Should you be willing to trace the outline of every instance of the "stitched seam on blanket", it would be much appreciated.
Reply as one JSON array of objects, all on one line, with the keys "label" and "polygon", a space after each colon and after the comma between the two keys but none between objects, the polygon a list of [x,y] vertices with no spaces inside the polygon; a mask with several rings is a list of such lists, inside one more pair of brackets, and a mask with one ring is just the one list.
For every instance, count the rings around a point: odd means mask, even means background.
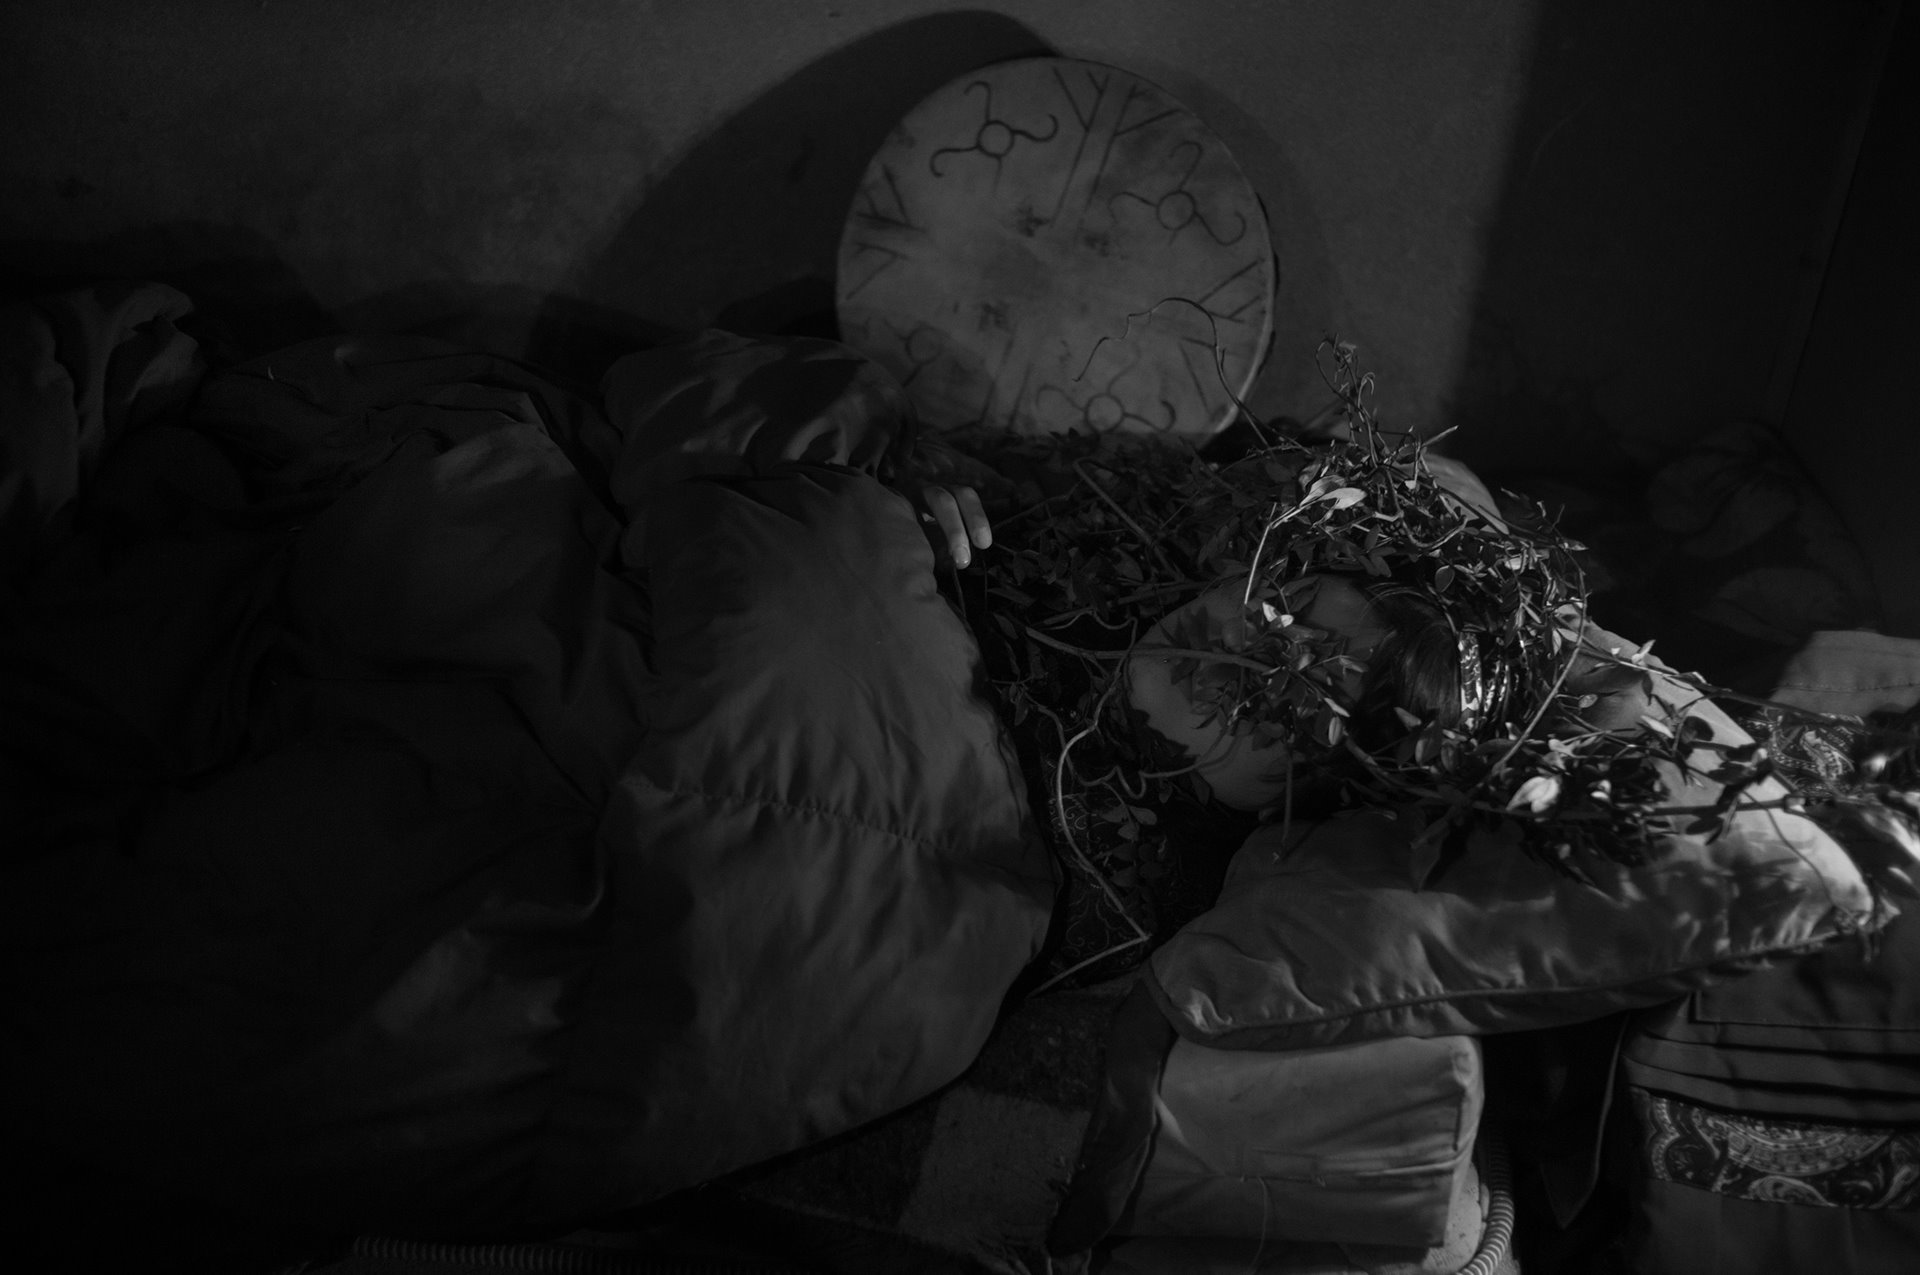
[{"label": "stitched seam on blanket", "polygon": [[1524,987],[1503,987],[1456,990],[1327,1012],[1305,1017],[1277,1017],[1212,1035],[1210,1039],[1227,1039],[1238,1035],[1261,1033],[1277,1027],[1331,1023],[1441,1003],[1494,997],[1561,996],[1611,991],[1707,971],[1726,964],[1766,957],[1780,957],[1815,951],[1826,946],[1836,934],[1791,946],[1756,946],[1703,961],[1637,976],[1605,982]]},{"label": "stitched seam on blanket", "polygon": [[958,852],[952,843],[907,833],[814,804],[802,804],[736,793],[716,793],[697,786],[676,785],[662,790],[678,795],[695,797],[712,803],[740,807],[770,808],[860,828],[892,839],[927,848],[945,855]]}]

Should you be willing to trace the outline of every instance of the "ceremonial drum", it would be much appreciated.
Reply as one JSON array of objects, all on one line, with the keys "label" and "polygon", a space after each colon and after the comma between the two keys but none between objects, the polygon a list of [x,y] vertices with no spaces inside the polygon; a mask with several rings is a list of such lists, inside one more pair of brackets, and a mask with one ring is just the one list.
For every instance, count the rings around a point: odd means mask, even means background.
[{"label": "ceremonial drum", "polygon": [[1266,356],[1271,337],[1276,265],[1262,205],[1231,155],[1200,119],[1154,85],[1115,68],[1077,60],[1040,57],[990,66],[943,86],[906,115],[870,163],[845,225],[837,266],[837,312],[844,339],[895,373],[930,427],[996,426],[1026,433],[1112,429],[1206,435],[1229,424]]}]

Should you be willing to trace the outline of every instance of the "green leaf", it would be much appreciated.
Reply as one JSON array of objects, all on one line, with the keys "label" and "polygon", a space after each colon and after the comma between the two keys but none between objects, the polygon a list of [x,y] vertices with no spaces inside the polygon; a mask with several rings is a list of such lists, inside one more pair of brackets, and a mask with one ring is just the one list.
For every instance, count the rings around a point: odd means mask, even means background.
[{"label": "green leaf", "polygon": [[1341,717],[1331,713],[1326,713],[1319,724],[1318,731],[1321,742],[1330,747],[1337,745],[1345,735],[1345,727]]}]

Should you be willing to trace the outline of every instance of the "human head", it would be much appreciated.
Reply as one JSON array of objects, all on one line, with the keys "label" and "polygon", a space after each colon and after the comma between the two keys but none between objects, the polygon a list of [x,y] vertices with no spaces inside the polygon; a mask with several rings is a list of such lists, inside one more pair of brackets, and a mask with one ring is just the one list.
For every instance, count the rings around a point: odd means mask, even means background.
[{"label": "human head", "polygon": [[[1279,619],[1322,635],[1315,644],[1341,660],[1330,672],[1325,690],[1347,711],[1346,726],[1363,749],[1383,749],[1408,731],[1409,721],[1455,726],[1461,716],[1459,643],[1443,612],[1412,591],[1353,575],[1325,574],[1299,581],[1288,592],[1297,613]],[[1163,619],[1144,639],[1127,669],[1129,698],[1154,733],[1190,757],[1218,800],[1231,807],[1257,811],[1284,799],[1289,782],[1304,783],[1309,776],[1287,772],[1307,756],[1345,757],[1345,751],[1317,748],[1299,738],[1262,741],[1222,720],[1196,692],[1195,678],[1179,676],[1180,657],[1150,654],[1155,648],[1192,649],[1199,646],[1231,652],[1247,648],[1255,635],[1237,591],[1223,587],[1210,590]]]}]

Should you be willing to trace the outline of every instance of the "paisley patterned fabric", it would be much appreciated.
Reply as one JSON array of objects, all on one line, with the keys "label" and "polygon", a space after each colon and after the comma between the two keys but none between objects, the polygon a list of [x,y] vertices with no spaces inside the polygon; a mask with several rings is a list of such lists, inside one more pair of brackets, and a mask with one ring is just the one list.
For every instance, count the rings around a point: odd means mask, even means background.
[{"label": "paisley patterned fabric", "polygon": [[1700,1106],[1633,1086],[1629,1091],[1642,1135],[1642,1169],[1655,1179],[1703,1188],[1723,1195],[1762,1202],[1877,1210],[1920,1210],[1920,1127],[1867,1127],[1775,1118],[1765,1119]]}]

